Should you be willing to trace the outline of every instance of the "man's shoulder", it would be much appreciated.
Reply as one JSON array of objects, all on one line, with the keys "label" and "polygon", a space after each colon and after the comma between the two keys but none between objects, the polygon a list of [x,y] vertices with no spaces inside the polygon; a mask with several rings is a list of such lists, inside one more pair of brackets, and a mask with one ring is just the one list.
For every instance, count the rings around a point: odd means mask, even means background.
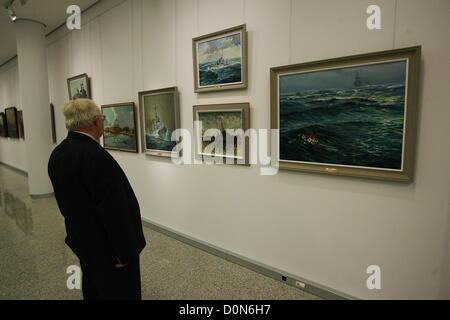
[{"label": "man's shoulder", "polygon": [[71,158],[73,159],[83,157],[89,158],[93,160],[104,158],[105,154],[104,149],[99,145],[86,141],[74,139],[64,139],[59,145],[55,147],[50,156],[50,160],[60,158]]}]

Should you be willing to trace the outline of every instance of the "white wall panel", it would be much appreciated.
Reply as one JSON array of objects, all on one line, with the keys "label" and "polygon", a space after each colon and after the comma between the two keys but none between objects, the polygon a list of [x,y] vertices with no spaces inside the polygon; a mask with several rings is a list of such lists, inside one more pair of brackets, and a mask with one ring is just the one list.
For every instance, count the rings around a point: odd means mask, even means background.
[{"label": "white wall panel", "polygon": [[133,87],[133,72],[132,19],[132,10],[131,1],[127,1],[120,5],[113,8],[101,16],[101,61],[96,62],[102,64],[103,92],[103,104],[123,102],[128,102],[134,96]]},{"label": "white wall panel", "polygon": [[[364,0],[342,0],[338,1],[330,0],[292,0],[291,63],[297,63],[370,52],[393,49],[394,16],[395,12],[395,0],[376,1]],[[369,16],[366,12],[368,5],[377,4],[381,10],[381,30],[369,30],[365,24]]]},{"label": "white wall panel", "polygon": [[[152,221],[280,270],[359,298],[450,298],[448,272],[450,264],[450,196],[450,152],[447,138],[450,134],[448,123],[450,117],[448,84],[450,79],[449,48],[446,33],[449,29],[449,1],[394,0],[378,1],[382,14],[382,30],[369,31],[366,26],[368,0],[323,1],[301,0],[122,0],[103,2],[89,11],[82,32],[69,33],[62,28],[49,37],[49,74],[52,100],[58,108],[67,98],[66,77],[86,71],[91,77],[94,98],[98,104],[137,101],[137,91],[173,86],[179,87],[182,128],[192,130],[192,104],[250,102],[252,127],[268,128],[270,116],[269,71],[270,67],[422,44],[423,60],[420,91],[417,165],[415,182],[407,184],[283,171],[275,176],[259,176],[259,167],[175,165],[168,160],[139,154],[111,152],[125,170],[141,204],[142,215]],[[249,89],[199,94],[193,93],[192,56],[192,38],[246,22],[249,39]],[[368,290],[366,268],[374,263],[382,269],[382,290]],[[0,102],[9,103],[8,77],[0,71]],[[63,116],[58,115],[58,138],[64,129]],[[5,141],[0,140],[0,160],[4,155]]]}]

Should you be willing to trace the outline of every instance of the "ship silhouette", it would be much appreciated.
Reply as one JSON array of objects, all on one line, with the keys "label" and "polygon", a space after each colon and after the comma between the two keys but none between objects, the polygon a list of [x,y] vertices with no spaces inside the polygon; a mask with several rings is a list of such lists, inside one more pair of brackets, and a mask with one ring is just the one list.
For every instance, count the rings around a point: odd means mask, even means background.
[{"label": "ship silhouette", "polygon": [[355,75],[354,81],[353,82],[353,86],[355,87],[359,87],[367,85],[371,85],[372,83],[369,81],[364,81],[360,76],[358,70]]},{"label": "ship silhouette", "polygon": [[113,125],[108,127],[105,127],[104,130],[105,132],[110,134],[113,135],[118,135],[120,134],[130,136],[134,136],[135,133],[133,129],[131,129],[127,126],[123,127],[120,127],[117,117]]}]

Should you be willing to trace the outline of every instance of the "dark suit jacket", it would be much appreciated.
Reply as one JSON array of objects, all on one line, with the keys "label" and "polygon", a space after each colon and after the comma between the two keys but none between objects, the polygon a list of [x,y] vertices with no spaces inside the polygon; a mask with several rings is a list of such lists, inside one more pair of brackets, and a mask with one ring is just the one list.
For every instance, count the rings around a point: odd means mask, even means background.
[{"label": "dark suit jacket", "polygon": [[121,168],[114,158],[95,141],[88,136],[75,132],[69,132],[67,138],[54,149],[49,160],[48,173],[53,185],[56,199],[60,210],[65,219],[67,236],[65,241],[78,257],[86,262],[107,261],[115,264],[117,256],[124,263],[131,261],[142,251],[146,244],[142,228],[139,204],[126,176]]}]

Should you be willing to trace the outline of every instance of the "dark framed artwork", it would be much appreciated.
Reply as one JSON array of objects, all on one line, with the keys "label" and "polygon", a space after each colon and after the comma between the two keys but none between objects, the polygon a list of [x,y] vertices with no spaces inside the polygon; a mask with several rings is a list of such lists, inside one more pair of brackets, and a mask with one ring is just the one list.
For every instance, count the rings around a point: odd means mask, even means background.
[{"label": "dark framed artwork", "polygon": [[180,117],[178,91],[176,86],[168,88],[139,92],[139,101],[141,110],[143,146],[143,150],[150,155],[169,157],[175,156],[177,152],[173,150],[177,142],[172,140],[172,133],[180,127]]},{"label": "dark framed artwork", "polygon": [[215,91],[246,88],[248,84],[247,67],[248,69],[247,46],[247,39],[246,24],[197,37],[192,40],[193,51],[194,83],[195,92],[202,92]]},{"label": "dark framed artwork", "polygon": [[220,157],[220,163],[233,164],[238,164],[249,165],[249,143],[245,133],[250,127],[250,108],[249,103],[231,103],[229,104],[195,105],[193,107],[195,153],[197,159],[209,161]]},{"label": "dark framed artwork", "polygon": [[69,96],[69,100],[73,100],[82,98],[86,98],[91,99],[91,93],[90,80],[87,74],[85,73],[68,79],[67,80]]},{"label": "dark framed artwork", "polygon": [[17,111],[16,107],[5,108],[6,121],[7,125],[7,136],[13,138],[19,138],[19,134],[18,121]]},{"label": "dark framed artwork", "polygon": [[7,126],[6,117],[4,112],[0,112],[0,137],[7,137]]},{"label": "dark framed artwork", "polygon": [[105,115],[103,142],[105,150],[106,149],[138,153],[138,147],[137,126],[135,106],[134,102],[129,102],[127,103],[123,103],[106,105],[102,105],[101,110],[104,117]]},{"label": "dark framed artwork", "polygon": [[271,70],[271,129],[279,129],[279,139],[275,143],[280,168],[395,181],[411,181],[413,177],[416,127],[417,101],[421,47],[399,49],[358,55],[273,68]]},{"label": "dark framed artwork", "polygon": [[18,123],[19,138],[24,140],[25,138],[24,126],[23,117],[23,112],[24,111],[21,110],[17,111]]},{"label": "dark framed artwork", "polygon": [[57,142],[56,128],[55,117],[54,106],[52,102],[50,105],[51,127],[52,131],[52,142],[55,143]]}]

